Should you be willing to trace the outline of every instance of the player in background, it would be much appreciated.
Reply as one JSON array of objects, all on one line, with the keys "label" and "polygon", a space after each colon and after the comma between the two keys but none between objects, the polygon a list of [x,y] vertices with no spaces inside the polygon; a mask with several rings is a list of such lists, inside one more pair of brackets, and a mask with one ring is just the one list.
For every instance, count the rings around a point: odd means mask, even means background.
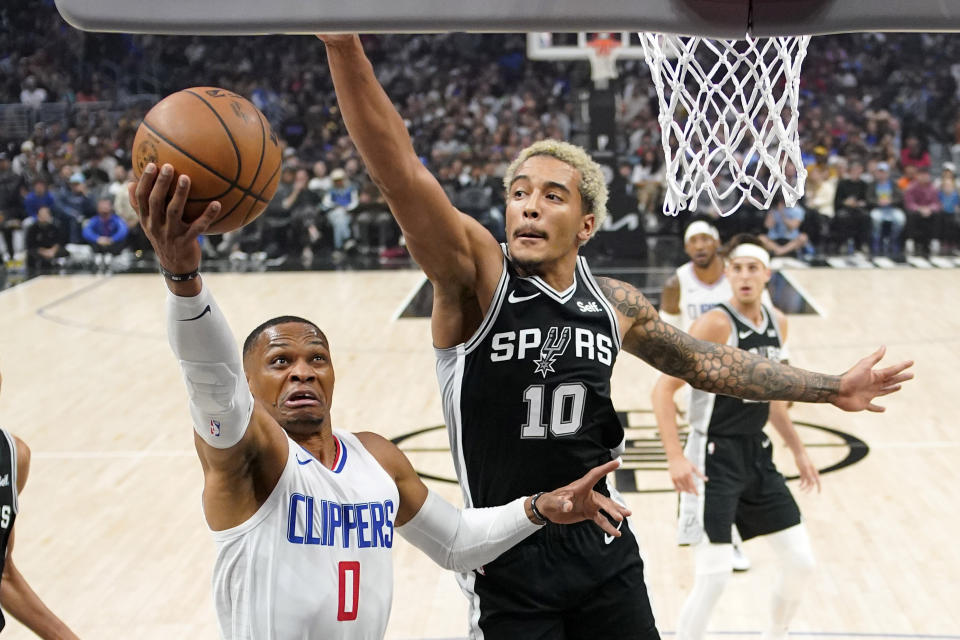
[{"label": "player in background", "polygon": [[[720,237],[717,228],[707,220],[701,219],[690,223],[684,231],[684,250],[690,260],[679,267],[666,281],[661,292],[660,317],[665,321],[686,332],[696,319],[720,303],[730,299],[732,292],[729,282],[725,276],[724,262],[720,252]],[[747,571],[750,567],[750,561],[742,547],[742,540],[734,524],[732,532],[734,571]],[[772,306],[768,290],[763,290],[763,303]]]},{"label": "player in background", "polygon": [[[768,418],[794,455],[804,490],[820,487],[819,475],[796,432],[783,401],[763,402],[747,401],[694,389],[689,404],[690,433],[685,448],[680,445],[674,395],[685,383],[671,376],[660,376],[652,395],[655,416],[668,461],[671,480],[681,495],[679,543],[694,546],[696,575],[693,588],[681,610],[676,636],[681,640],[703,640],[710,614],[734,568],[731,528],[735,523],[746,539],[764,535],[777,552],[781,572],[772,590],[771,615],[762,639],[770,640],[786,638],[787,629],[814,565],[809,539],[798,508],[784,480],[773,464],[771,440],[762,432]],[[783,362],[788,323],[782,312],[762,302],[762,293],[770,277],[768,253],[753,236],[740,235],[732,239],[725,272],[733,292],[732,297],[701,316],[690,328],[691,335],[697,338],[750,351]]]}]

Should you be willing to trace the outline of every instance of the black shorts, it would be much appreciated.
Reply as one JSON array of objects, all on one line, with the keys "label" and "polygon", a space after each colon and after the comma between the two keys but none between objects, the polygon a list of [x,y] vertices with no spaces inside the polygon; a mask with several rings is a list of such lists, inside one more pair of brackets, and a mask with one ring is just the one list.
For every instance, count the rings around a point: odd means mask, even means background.
[{"label": "black shorts", "polygon": [[626,525],[621,528],[623,535],[606,544],[605,533],[591,521],[568,526],[548,525],[483,568],[483,572],[471,572],[460,582],[471,601],[471,624],[480,626],[485,640],[592,640],[615,637],[619,640],[659,640],[643,577],[643,564],[635,538]]},{"label": "black shorts", "polygon": [[772,457],[773,444],[764,433],[753,435],[708,437],[705,465],[706,482],[704,491],[703,520],[705,531],[711,543],[731,543],[731,526],[735,523],[744,540],[782,530],[801,523],[800,511],[782,476],[775,467]]}]

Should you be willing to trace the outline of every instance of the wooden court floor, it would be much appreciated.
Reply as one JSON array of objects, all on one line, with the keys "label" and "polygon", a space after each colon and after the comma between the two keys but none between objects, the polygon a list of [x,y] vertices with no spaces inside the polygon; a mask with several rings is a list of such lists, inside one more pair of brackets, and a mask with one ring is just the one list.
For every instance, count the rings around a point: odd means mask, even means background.
[{"label": "wooden court floor", "polygon": [[[84,638],[216,638],[209,585],[214,551],[200,513],[201,474],[193,449],[184,389],[166,342],[163,315],[164,287],[158,275],[44,277],[0,293],[0,425],[24,438],[33,449],[33,467],[17,521],[16,563],[48,604]],[[809,270],[788,274],[823,314],[791,317],[790,347],[794,364],[839,373],[881,343],[889,347],[888,361],[915,358],[917,379],[889,400],[886,414],[847,414],[829,406],[796,405],[792,413],[821,468],[845,459],[858,438],[870,449],[865,459],[824,476],[821,495],[798,495],[820,565],[793,625],[798,637],[960,637],[960,547],[957,543],[960,472],[957,369],[960,362],[960,270]],[[330,337],[338,381],[333,410],[335,427],[399,437],[442,424],[427,319],[393,319],[422,277],[415,271],[362,273],[214,274],[207,279],[239,339],[265,318],[289,312],[318,322]],[[647,562],[647,576],[661,630],[669,638],[692,577],[691,553],[674,545],[676,503],[651,430],[649,392],[656,375],[649,367],[624,355],[617,366],[613,384],[614,404],[627,415],[633,445],[627,475],[620,475]],[[398,537],[393,611],[387,637],[400,639],[464,637],[466,604],[453,579]],[[710,624],[715,637],[757,637],[766,613],[773,559],[761,540],[746,544],[755,568],[732,579]],[[419,470],[441,478],[453,476],[444,434],[438,429],[402,440]],[[33,636],[11,619],[3,636],[11,640]],[[460,501],[455,485],[430,480],[448,499]],[[792,470],[791,459],[781,456],[783,470]]]}]

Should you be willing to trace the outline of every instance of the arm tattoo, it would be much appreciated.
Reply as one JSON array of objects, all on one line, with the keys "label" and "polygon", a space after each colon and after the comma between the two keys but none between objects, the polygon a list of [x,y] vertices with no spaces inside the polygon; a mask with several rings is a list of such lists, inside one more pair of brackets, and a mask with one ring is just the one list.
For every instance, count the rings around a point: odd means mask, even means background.
[{"label": "arm tattoo", "polygon": [[662,321],[653,305],[634,286],[609,278],[596,278],[602,292],[618,312],[632,321],[624,338],[624,349],[667,374],[680,378],[699,389],[714,393],[755,400],[793,400],[807,402],[829,402],[837,397],[840,385],[840,377],[807,371],[775,362],[740,349],[696,339]]}]

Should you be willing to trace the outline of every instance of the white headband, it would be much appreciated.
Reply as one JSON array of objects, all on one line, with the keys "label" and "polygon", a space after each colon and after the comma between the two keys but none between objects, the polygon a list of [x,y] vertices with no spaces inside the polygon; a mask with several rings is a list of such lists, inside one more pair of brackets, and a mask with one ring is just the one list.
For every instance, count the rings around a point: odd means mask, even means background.
[{"label": "white headband", "polygon": [[719,235],[718,230],[714,226],[703,220],[699,220],[690,224],[687,228],[684,235],[684,241],[685,245],[694,235],[704,234],[710,236],[719,242]]},{"label": "white headband", "polygon": [[739,258],[750,258],[758,260],[766,267],[769,268],[770,260],[769,252],[757,245],[749,243],[744,243],[737,246],[728,256],[728,260],[732,261]]}]

